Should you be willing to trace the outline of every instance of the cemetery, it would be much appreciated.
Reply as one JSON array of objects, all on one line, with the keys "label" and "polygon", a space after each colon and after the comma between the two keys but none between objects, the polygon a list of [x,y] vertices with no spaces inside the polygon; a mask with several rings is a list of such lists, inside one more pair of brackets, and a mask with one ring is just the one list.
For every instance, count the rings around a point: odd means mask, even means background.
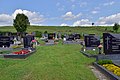
[{"label": "cemetery", "polygon": [[1,0],[0,11],[0,80],[120,80],[120,8],[119,10],[120,4],[120,0],[98,0],[94,1],[86,0],[51,0],[53,1],[45,0],[25,0],[24,2],[20,0]]},{"label": "cemetery", "polygon": [[88,57],[96,57],[97,54],[100,54],[98,53],[99,49],[98,47],[100,44],[100,37],[94,34],[85,34],[84,37],[84,41],[80,44],[82,45],[81,52]]},{"label": "cemetery", "polygon": [[[48,29],[48,33],[41,32],[41,37],[36,37],[39,35],[36,36],[36,32],[32,31],[28,33],[24,33],[22,38],[20,37],[20,33],[12,32],[1,34],[0,39],[0,58],[1,66],[5,66],[5,64],[13,66],[15,64],[20,66],[18,67],[14,67],[17,69],[17,74],[21,73],[20,70],[21,70],[19,67],[25,65],[23,69],[22,69],[23,72],[27,68],[34,71],[34,68],[37,68],[37,70],[34,74],[30,75],[32,76],[32,80],[41,78],[45,80],[45,77],[39,77],[37,78],[33,76],[38,75],[42,75],[46,74],[50,77],[49,71],[45,70],[44,66],[52,72],[52,77],[55,76],[60,77],[58,72],[54,71],[54,69],[55,69],[61,72],[60,68],[60,66],[63,71],[65,68],[70,76],[63,74],[64,78],[67,76],[71,78],[73,77],[71,76],[80,76],[78,75],[82,70],[81,76],[83,76],[82,78],[86,79],[90,78],[92,80],[96,80],[96,76],[90,71],[92,70],[85,66],[88,65],[92,65],[98,70],[106,76],[112,80],[119,80],[120,78],[120,73],[119,75],[120,69],[120,56],[119,52],[120,48],[119,46],[120,42],[119,34],[111,33],[104,33],[100,35],[89,32],[91,33],[81,35],[81,33],[77,33],[71,32],[72,33],[58,32],[49,32],[49,30]],[[8,72],[3,75],[7,74],[16,75],[13,73],[9,73],[9,71],[7,71],[7,66],[4,70]],[[16,79],[20,76],[15,76],[17,77],[13,77],[9,80]],[[71,69],[73,71],[77,71],[76,74],[71,73]],[[1,78],[6,80],[7,77],[3,77]],[[88,74],[84,77],[84,73]],[[46,65],[50,65],[47,68]],[[76,65],[79,68],[75,68]],[[71,45],[66,45],[68,44],[73,44]],[[90,72],[92,73],[87,73],[85,72]],[[82,60],[80,59],[84,59],[84,61]],[[6,63],[6,61],[8,62],[10,63]],[[10,69],[10,71],[12,70],[14,69]],[[40,69],[38,69],[39,66]],[[91,75],[89,76],[87,76],[87,75]],[[50,45],[52,46],[47,46]],[[83,66],[78,66],[81,65]]]},{"label": "cemetery", "polygon": [[33,46],[31,44],[32,40],[34,40],[34,36],[30,35],[26,35],[26,33],[23,35],[25,35],[23,39],[23,42],[21,41],[22,39],[20,41],[20,38],[17,38],[21,36],[17,35],[20,33],[11,33],[9,32],[8,34],[8,32],[4,34],[1,34],[0,39],[0,50],[1,52],[0,56],[6,58],[14,58],[18,59],[16,58],[20,59],[24,59],[34,52],[35,52],[35,48],[33,48]]},{"label": "cemetery", "polygon": [[[0,80],[37,80],[41,79],[42,80],[96,80],[101,79],[99,80],[104,80],[103,77],[106,80],[120,80],[120,34],[116,32],[116,33],[111,31],[112,28],[108,27],[98,27],[94,26],[90,27],[73,27],[75,28],[70,27],[62,26],[64,27],[42,26],[31,26],[27,16],[23,14],[17,14],[16,18],[13,21],[13,26],[7,27],[0,27],[0,75]],[[106,31],[106,28],[110,28],[108,29]]]},{"label": "cemetery", "polygon": [[[102,46],[100,46],[100,38],[99,38],[92,34],[93,35],[88,35],[86,36],[85,34],[84,40],[85,44],[82,44],[83,48],[82,46],[81,53],[82,53],[86,56],[91,58],[92,57],[96,58],[96,62],[94,62],[94,66],[99,70],[110,78],[110,80],[119,80],[120,78],[120,71],[119,73],[120,69],[119,70],[120,66],[120,44],[119,46],[120,42],[120,34],[107,33],[103,33],[103,51],[102,48],[101,50]],[[97,49],[97,52],[94,51]],[[94,38],[92,37],[95,36]],[[96,53],[98,54],[95,54]]]},{"label": "cemetery", "polygon": [[80,38],[81,36],[82,35],[75,33],[76,34],[71,33],[73,34],[65,34],[63,38],[63,44],[80,44],[81,42]]},{"label": "cemetery", "polygon": [[[75,79],[71,76],[80,77],[84,79],[82,80],[86,80],[90,78],[92,80],[97,80],[95,75],[93,73],[89,67],[89,65],[93,66],[104,75],[111,80],[119,80],[120,78],[120,50],[120,45],[119,47],[120,41],[120,34],[110,33],[95,34],[91,32],[87,33],[80,33],[74,31],[70,33],[57,31],[56,32],[52,31],[52,32],[48,29],[47,33],[35,31],[30,31],[29,27],[27,33],[23,33],[22,38],[20,33],[14,32],[5,32],[1,33],[0,38],[0,59],[1,65],[0,67],[2,71],[2,69],[7,72],[2,74],[7,75],[15,75],[17,76],[15,77],[11,77],[11,79],[10,80],[14,79],[23,78],[21,77],[16,75],[21,73],[21,66],[22,68],[23,66],[22,71],[24,74],[27,74],[27,69],[29,74],[31,70],[36,72],[33,74],[31,74],[32,78],[32,80],[35,80],[40,78],[45,79],[45,75],[46,73],[49,77],[48,78],[60,77],[60,73],[63,72],[62,76],[65,78]],[[8,71],[7,66],[13,66],[14,68],[14,65],[18,65],[15,67],[17,73],[15,74]],[[0,79],[7,80],[8,76],[7,77],[3,77]],[[33,77],[38,75],[42,75],[43,77],[40,76],[36,78],[37,77]],[[12,69],[8,69],[11,71],[16,72]],[[29,80],[29,77],[24,78]],[[77,72],[75,74],[71,73],[73,72]],[[81,76],[78,75],[80,72]],[[66,45],[68,44],[73,44],[71,45]],[[50,70],[48,70],[44,69],[46,68]],[[35,68],[37,69],[35,71],[34,67]],[[1,67],[5,67],[4,69]],[[83,74],[85,73],[86,75]],[[86,76],[89,75],[91,76]]]}]

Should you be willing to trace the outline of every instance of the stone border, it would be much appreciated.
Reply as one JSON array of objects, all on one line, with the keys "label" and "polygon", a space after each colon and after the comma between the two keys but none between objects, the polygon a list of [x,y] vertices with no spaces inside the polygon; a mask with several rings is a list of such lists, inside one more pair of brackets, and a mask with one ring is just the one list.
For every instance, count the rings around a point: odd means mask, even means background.
[{"label": "stone border", "polygon": [[81,44],[81,41],[77,42],[78,41],[63,41],[62,45],[63,44]]},{"label": "stone border", "polygon": [[120,77],[117,76],[111,72],[107,70],[107,69],[100,65],[95,62],[94,61],[93,65],[104,74],[112,80],[120,80]]},{"label": "stone border", "polygon": [[80,51],[81,53],[89,58],[96,58],[97,56],[98,55],[94,55],[84,52],[85,51]]},{"label": "stone border", "polygon": [[114,60],[120,60],[120,54],[116,54],[106,55],[102,54],[97,56],[97,60],[107,60],[105,59]]},{"label": "stone border", "polygon": [[31,55],[32,54],[36,52],[36,50],[34,50],[32,51],[27,54],[18,54],[20,55],[14,54],[8,54],[2,55],[5,57],[3,58],[7,58],[20,59],[24,59]]}]

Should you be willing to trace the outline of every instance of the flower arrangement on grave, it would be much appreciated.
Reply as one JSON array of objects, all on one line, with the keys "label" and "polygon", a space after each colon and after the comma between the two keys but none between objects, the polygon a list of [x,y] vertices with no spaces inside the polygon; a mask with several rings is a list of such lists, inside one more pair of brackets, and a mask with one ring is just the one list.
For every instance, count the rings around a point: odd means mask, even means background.
[{"label": "flower arrangement on grave", "polygon": [[37,40],[32,40],[31,43],[33,48],[36,48],[37,42]]},{"label": "flower arrangement on grave", "polygon": [[117,66],[113,64],[103,64],[103,68],[104,67],[115,74],[115,75],[120,76],[120,67]]},{"label": "flower arrangement on grave", "polygon": [[120,77],[120,67],[116,65],[115,66],[111,60],[100,60],[99,59],[98,64],[101,65],[114,74]]},{"label": "flower arrangement on grave", "polygon": [[13,54],[18,54],[16,55],[23,54],[27,54],[31,51],[27,50],[20,50],[22,51],[13,52]]}]

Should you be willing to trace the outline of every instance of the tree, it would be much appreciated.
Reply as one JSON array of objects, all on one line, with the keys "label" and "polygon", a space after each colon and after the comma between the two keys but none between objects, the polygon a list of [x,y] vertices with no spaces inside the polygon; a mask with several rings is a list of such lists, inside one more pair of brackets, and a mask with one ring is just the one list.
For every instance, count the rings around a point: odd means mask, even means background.
[{"label": "tree", "polygon": [[17,31],[18,32],[22,33],[25,32],[26,32],[27,28],[30,24],[28,17],[24,14],[17,14],[16,18],[13,20],[13,25]]},{"label": "tree", "polygon": [[113,27],[113,30],[116,31],[116,34],[120,26],[118,23],[115,23]]},{"label": "tree", "polygon": [[92,23],[92,27],[94,24],[95,23]]},{"label": "tree", "polygon": [[47,34],[49,32],[45,31],[44,34]]}]

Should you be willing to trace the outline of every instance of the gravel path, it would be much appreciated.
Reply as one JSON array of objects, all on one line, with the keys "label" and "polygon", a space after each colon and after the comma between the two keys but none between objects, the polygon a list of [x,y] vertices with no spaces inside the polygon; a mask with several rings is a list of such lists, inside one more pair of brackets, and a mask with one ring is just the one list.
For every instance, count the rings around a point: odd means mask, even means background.
[{"label": "gravel path", "polygon": [[92,71],[97,78],[97,80],[111,80],[108,78],[102,73],[93,66],[89,66]]}]

